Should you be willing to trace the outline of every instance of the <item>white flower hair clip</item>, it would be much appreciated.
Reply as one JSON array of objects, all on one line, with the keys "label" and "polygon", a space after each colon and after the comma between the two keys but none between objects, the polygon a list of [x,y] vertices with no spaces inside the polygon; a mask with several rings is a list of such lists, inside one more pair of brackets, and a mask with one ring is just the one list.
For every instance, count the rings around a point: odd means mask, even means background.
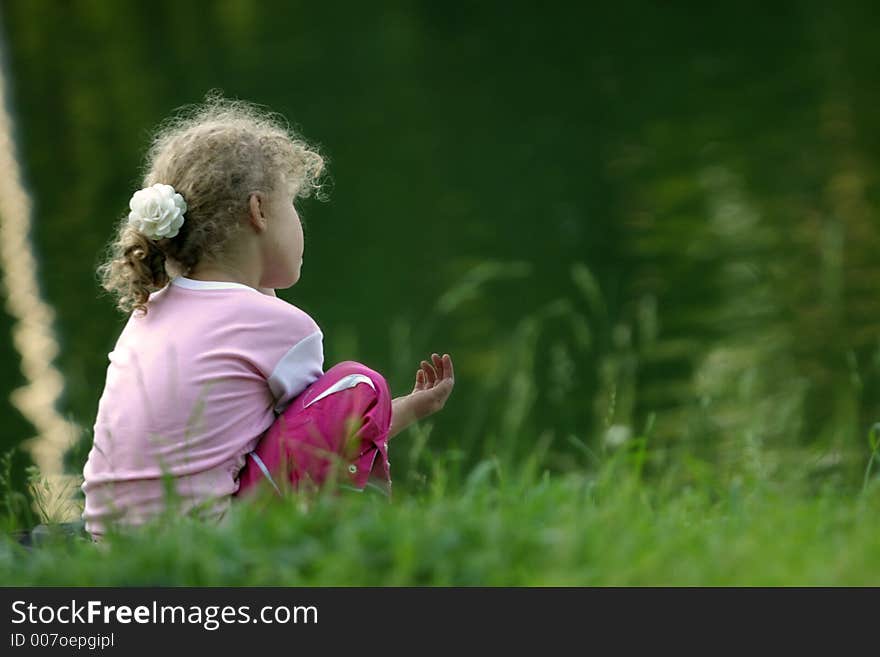
[{"label": "white flower hair clip", "polygon": [[134,193],[129,203],[130,211],[127,221],[130,225],[150,239],[155,240],[175,237],[183,223],[187,205],[181,195],[170,185],[158,183]]}]

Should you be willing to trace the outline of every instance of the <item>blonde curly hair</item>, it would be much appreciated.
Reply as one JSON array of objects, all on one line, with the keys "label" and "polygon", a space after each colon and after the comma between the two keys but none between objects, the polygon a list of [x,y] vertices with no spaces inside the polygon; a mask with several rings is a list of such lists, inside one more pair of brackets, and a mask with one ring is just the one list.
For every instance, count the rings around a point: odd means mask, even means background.
[{"label": "blonde curly hair", "polygon": [[186,107],[160,124],[153,137],[146,158],[143,188],[158,183],[169,184],[184,197],[187,207],[184,223],[176,237],[153,241],[128,224],[127,215],[119,222],[116,235],[98,272],[103,288],[115,296],[117,307],[124,312],[138,311],[146,313],[149,294],[167,285],[170,273],[185,275],[200,261],[219,259],[246,221],[250,193],[259,190],[269,193],[285,182],[293,184],[299,197],[308,197],[314,192],[321,198],[321,175],[325,165],[324,157],[295,133],[283,117],[246,101],[225,99],[219,91],[213,90],[207,94],[203,103]]}]

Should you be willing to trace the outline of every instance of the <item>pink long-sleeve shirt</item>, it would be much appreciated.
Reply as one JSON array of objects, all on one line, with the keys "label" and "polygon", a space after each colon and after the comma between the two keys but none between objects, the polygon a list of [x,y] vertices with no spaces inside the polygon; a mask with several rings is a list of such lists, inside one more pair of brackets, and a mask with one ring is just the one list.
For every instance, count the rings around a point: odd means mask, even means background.
[{"label": "pink long-sleeve shirt", "polygon": [[322,332],[313,319],[302,310],[282,300],[237,283],[200,281],[179,277],[149,298],[147,315],[132,314],[113,349],[94,427],[94,442],[84,469],[85,528],[98,538],[113,518],[126,525],[142,524],[165,507],[163,475],[170,475],[183,513],[195,509],[204,517],[222,518],[238,488],[238,476],[248,454],[285,406],[323,373]]}]

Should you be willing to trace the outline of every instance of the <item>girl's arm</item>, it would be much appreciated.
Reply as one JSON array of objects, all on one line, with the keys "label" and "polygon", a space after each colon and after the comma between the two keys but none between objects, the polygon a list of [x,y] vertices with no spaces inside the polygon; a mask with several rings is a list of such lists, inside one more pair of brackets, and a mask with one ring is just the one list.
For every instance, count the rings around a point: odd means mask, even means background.
[{"label": "girl's arm", "polygon": [[406,395],[392,400],[392,416],[391,423],[388,435],[389,439],[401,431],[405,429],[418,419],[415,414],[411,401],[410,395]]},{"label": "girl's arm", "polygon": [[441,357],[436,353],[431,356],[433,365],[423,360],[416,374],[414,390],[408,395],[392,399],[392,417],[388,437],[390,438],[408,427],[414,422],[422,419],[442,409],[451,393],[454,386],[454,373],[451,358],[447,353]]}]

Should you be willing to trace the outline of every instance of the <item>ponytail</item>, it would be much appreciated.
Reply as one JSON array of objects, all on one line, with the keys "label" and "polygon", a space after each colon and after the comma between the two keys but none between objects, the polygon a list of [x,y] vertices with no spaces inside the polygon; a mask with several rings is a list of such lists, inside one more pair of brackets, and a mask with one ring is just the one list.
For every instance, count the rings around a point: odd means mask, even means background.
[{"label": "ponytail", "polygon": [[146,313],[149,294],[163,287],[170,281],[165,267],[166,255],[160,245],[164,240],[157,242],[148,238],[128,224],[127,219],[120,226],[116,240],[110,245],[108,259],[97,269],[103,288],[115,296],[118,309],[127,313],[132,311]]}]

